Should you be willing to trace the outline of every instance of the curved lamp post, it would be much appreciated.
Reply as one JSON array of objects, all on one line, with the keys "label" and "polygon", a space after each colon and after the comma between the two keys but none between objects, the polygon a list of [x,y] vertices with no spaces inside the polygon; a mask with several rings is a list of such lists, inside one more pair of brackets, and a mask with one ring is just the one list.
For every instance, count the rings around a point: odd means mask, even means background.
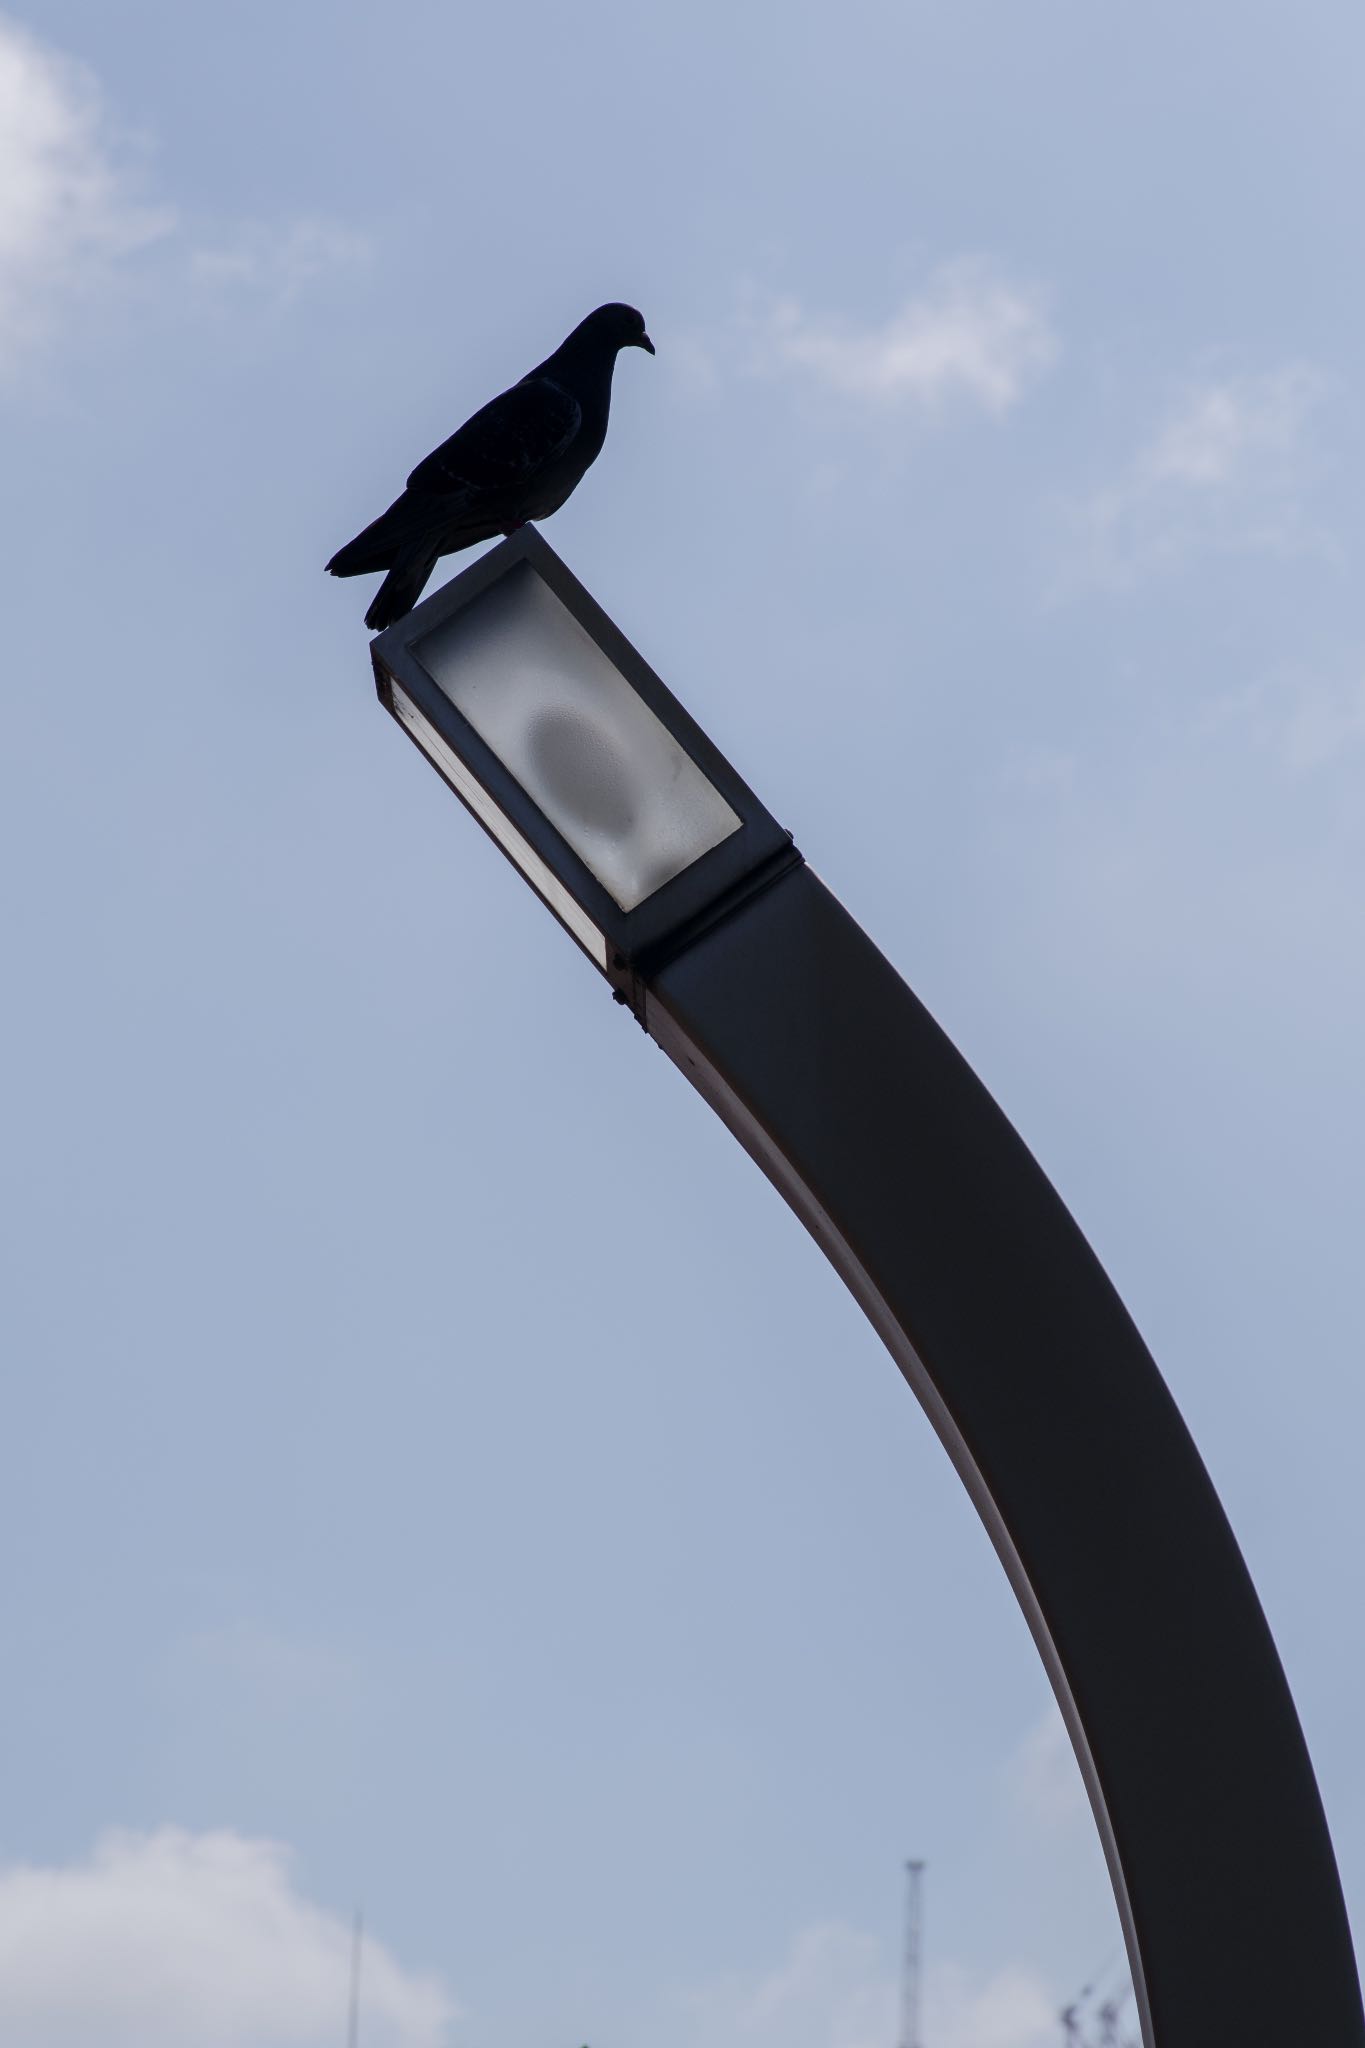
[{"label": "curved lamp post", "polygon": [[781,828],[544,542],[529,527],[495,549],[372,644],[379,697],[511,858],[644,1026],[760,1165],[843,1276],[926,1410],[990,1532],[1046,1664],[1084,1774],[1116,1893],[1147,2048],[1365,2048],[1359,1984],[1332,1847],[1295,1709],[1258,1600],[1212,1485],[1158,1371],[1101,1267],[1048,1181],[981,1083],[884,958],[807,867]]}]

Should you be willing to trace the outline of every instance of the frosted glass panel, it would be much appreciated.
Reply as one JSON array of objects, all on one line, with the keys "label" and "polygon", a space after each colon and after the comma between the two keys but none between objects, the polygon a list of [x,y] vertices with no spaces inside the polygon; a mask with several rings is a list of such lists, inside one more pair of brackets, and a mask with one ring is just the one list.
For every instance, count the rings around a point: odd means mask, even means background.
[{"label": "frosted glass panel", "polygon": [[420,745],[587,952],[604,970],[607,964],[606,938],[594,925],[543,861],[492,803],[486,792],[396,681],[390,685],[395,712]]},{"label": "frosted glass panel", "polygon": [[738,816],[529,565],[520,564],[441,626],[417,641],[412,649],[421,664],[623,910],[629,911],[739,828]]}]

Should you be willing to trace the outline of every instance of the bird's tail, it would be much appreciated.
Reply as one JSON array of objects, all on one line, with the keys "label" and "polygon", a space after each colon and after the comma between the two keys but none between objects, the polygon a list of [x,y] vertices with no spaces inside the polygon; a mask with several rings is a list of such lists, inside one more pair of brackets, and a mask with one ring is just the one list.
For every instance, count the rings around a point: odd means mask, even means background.
[{"label": "bird's tail", "polygon": [[408,499],[405,492],[397,501],[353,539],[335,553],[326,565],[327,572],[340,577],[354,576],[394,566],[403,541],[405,524],[410,524]]},{"label": "bird's tail", "polygon": [[379,632],[410,612],[420,597],[438,559],[438,549],[414,547],[402,551],[380,587],[365,617],[365,625],[373,632]]}]

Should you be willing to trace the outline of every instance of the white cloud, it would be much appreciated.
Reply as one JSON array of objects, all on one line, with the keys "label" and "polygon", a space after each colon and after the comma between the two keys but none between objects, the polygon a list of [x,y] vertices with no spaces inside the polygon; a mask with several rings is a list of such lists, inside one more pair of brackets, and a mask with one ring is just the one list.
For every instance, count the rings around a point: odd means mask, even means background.
[{"label": "white cloud", "polygon": [[882,2048],[894,2037],[895,1985],[881,1970],[878,1944],[870,1937],[840,1924],[811,1927],[798,1935],[784,1961],[766,1974],[718,1983],[696,1997],[694,2011],[696,2048],[793,2048]]},{"label": "white cloud", "polygon": [[1050,1703],[1038,1721],[1027,1731],[1005,1766],[1006,1786],[1013,1803],[1031,1818],[1054,1828],[1082,1818],[1089,1825],[1090,1807],[1080,1769],[1061,1715],[1055,1704]]},{"label": "white cloud", "polygon": [[[692,2001],[689,2025],[679,2037],[690,2048],[883,2048],[896,2038],[898,1986],[874,1939],[845,1925],[830,1924],[808,1928],[796,1938],[786,1958],[771,1972],[715,1985]],[[922,2030],[937,2048],[1053,2048],[1058,2004],[1037,1972],[1011,1967],[980,1977],[951,1964],[927,1971]]]},{"label": "white cloud", "polygon": [[286,301],[330,273],[356,270],[368,262],[372,249],[366,237],[340,223],[317,217],[303,217],[277,222],[244,222],[232,228],[219,240],[194,249],[190,262],[195,279],[207,286],[265,291]]},{"label": "white cloud", "polygon": [[119,162],[97,86],[86,70],[48,48],[8,19],[0,16],[0,370],[47,331],[60,306],[102,280],[113,262],[169,231],[170,212],[138,202],[130,172]]},{"label": "white cloud", "polygon": [[[166,1827],[153,1833],[115,1833],[100,1839],[88,1860],[58,1867],[0,1866],[0,2039],[30,2048],[249,2048],[331,2048],[344,2036],[351,1933],[346,1921],[306,1901],[291,1883],[286,1853],[277,1845],[227,1832],[193,1834]],[[367,1939],[363,1959],[363,2034],[370,2048],[444,2048],[454,2009],[438,1982],[405,1971],[382,1945]]]},{"label": "white cloud", "polygon": [[1327,389],[1321,373],[1297,363],[1260,375],[1207,379],[1184,391],[1117,481],[1095,493],[1079,507],[1080,579],[1120,586],[1195,555],[1210,552],[1295,554],[1323,549],[1327,543],[1308,518],[1306,496],[1312,473],[1311,425]]},{"label": "white cloud", "polygon": [[289,301],[327,274],[357,269],[370,255],[368,240],[344,224],[314,215],[226,225],[213,238],[190,227],[173,236],[177,221],[170,206],[149,203],[140,190],[133,153],[114,129],[97,82],[87,69],[0,14],[0,375],[12,369],[81,302],[106,289],[129,258],[155,241],[169,241],[170,258],[155,275],[174,280],[169,303],[181,304],[186,273],[209,294],[229,287],[277,302]]},{"label": "white cloud", "polygon": [[950,1967],[930,1975],[926,2008],[925,2034],[939,2048],[1045,2048],[1053,2048],[1057,2033],[1057,2007],[1045,1983],[1034,1971],[1011,1967],[977,1980],[960,1970]]},{"label": "white cloud", "polygon": [[1323,767],[1365,743],[1365,678],[1355,677],[1342,684],[1330,685],[1324,683],[1298,688],[1285,708],[1280,733],[1281,758],[1292,771],[1302,773]]},{"label": "white cloud", "polygon": [[796,371],[837,394],[871,405],[937,411],[957,402],[998,416],[1013,406],[1056,356],[1056,341],[1037,290],[1009,283],[981,263],[960,261],[944,265],[883,324],[869,326],[811,315],[793,297],[779,300],[749,319],[754,367],[767,373]]},{"label": "white cloud", "polygon": [[1172,483],[1194,489],[1217,487],[1259,464],[1292,458],[1297,450],[1307,418],[1321,395],[1321,381],[1315,373],[1300,364],[1263,376],[1209,384],[1186,394],[1138,460],[1138,474],[1154,483]]},{"label": "white cloud", "polygon": [[1293,676],[1268,679],[1219,699],[1199,723],[1200,734],[1221,741],[1230,731],[1247,734],[1262,753],[1270,756],[1292,777],[1306,776],[1327,769],[1365,745],[1365,676],[1358,674],[1337,678]]}]

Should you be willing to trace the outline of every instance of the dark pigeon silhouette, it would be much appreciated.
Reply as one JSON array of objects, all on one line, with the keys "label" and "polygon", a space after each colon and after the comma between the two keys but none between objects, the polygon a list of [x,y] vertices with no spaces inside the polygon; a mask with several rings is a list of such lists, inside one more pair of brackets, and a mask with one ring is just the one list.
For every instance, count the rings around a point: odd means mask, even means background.
[{"label": "dark pigeon silhouette", "polygon": [[554,513],[568,498],[602,448],[607,430],[613,371],[619,350],[632,345],[655,353],[641,314],[629,306],[613,302],[592,312],[546,360],[480,410],[412,471],[402,496],[327,563],[329,572],[340,577],[388,571],[366,615],[366,626],[378,632],[413,609],[438,559]]}]

